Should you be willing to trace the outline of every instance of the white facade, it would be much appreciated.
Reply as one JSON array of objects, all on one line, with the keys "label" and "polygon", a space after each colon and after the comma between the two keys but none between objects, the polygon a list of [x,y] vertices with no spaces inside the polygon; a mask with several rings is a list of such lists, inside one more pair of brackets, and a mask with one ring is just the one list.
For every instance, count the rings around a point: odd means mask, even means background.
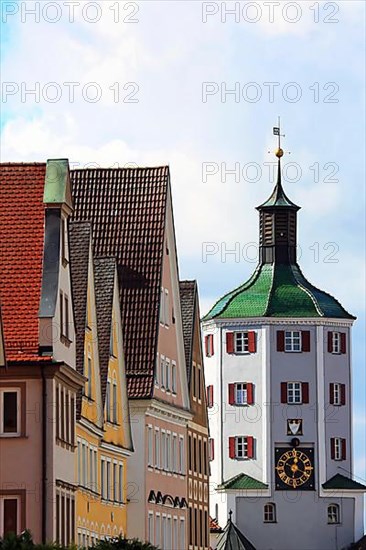
[{"label": "white facade", "polygon": [[[324,490],[321,485],[338,473],[349,479],[353,471],[352,460],[350,330],[353,321],[321,318],[285,319],[267,317],[252,319],[216,319],[203,322],[203,336],[212,335],[213,355],[205,357],[206,386],[213,386],[213,405],[209,410],[210,437],[213,438],[214,457],[211,463],[211,477],[210,514],[223,526],[227,523],[229,509],[233,509],[233,521],[258,550],[291,550],[295,547],[310,550],[342,548],[361,537],[363,532],[362,514],[363,498],[361,491],[339,490]],[[289,487],[286,491],[276,489],[276,448],[292,450],[291,441],[294,435],[288,435],[288,419],[302,419],[302,434],[294,434],[301,442],[297,448],[311,454],[315,486],[307,490]],[[278,351],[277,331],[307,332],[309,351]],[[228,332],[255,332],[255,351],[228,352]],[[219,486],[239,474],[243,473],[265,484],[268,488],[245,490],[215,490]],[[230,404],[230,386],[239,383],[252,384],[252,404]],[[240,436],[252,438],[252,452],[249,458],[233,458],[229,439]],[[283,383],[301,383],[302,403],[283,403]],[[346,344],[345,353],[328,351],[328,332],[343,333]],[[274,521],[265,521],[264,508],[267,503],[272,503],[275,516]],[[286,400],[292,400],[294,386],[287,386]],[[340,514],[336,522],[330,523],[331,512]],[[243,451],[241,439],[234,452],[240,455]],[[241,391],[244,386],[238,386],[239,394],[234,396],[243,401]]]}]

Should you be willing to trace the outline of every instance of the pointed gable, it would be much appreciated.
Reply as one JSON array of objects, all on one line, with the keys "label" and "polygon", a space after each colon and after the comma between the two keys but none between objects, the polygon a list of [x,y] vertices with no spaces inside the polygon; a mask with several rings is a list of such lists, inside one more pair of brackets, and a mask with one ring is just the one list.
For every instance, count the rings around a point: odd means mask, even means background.
[{"label": "pointed gable", "polygon": [[44,222],[45,208],[43,202],[43,196],[46,168],[45,163],[17,164],[0,164],[0,197],[2,222],[0,226],[0,293],[1,297],[4,335],[8,359],[37,359],[39,351],[39,324],[38,313],[40,304],[42,273],[42,263],[44,243]]},{"label": "pointed gable", "polygon": [[232,521],[230,518],[223,532],[218,541],[217,546],[217,550],[256,550],[254,546],[251,543],[243,534]]},{"label": "pointed gable", "polygon": [[116,256],[120,284],[121,310],[128,383],[128,393],[130,398],[144,398],[152,395],[157,342],[157,331],[159,323],[159,309],[167,202],[169,186],[169,170],[167,166],[154,168],[92,169],[71,171],[75,206],[74,219],[91,221],[93,225],[93,239],[95,256]]}]

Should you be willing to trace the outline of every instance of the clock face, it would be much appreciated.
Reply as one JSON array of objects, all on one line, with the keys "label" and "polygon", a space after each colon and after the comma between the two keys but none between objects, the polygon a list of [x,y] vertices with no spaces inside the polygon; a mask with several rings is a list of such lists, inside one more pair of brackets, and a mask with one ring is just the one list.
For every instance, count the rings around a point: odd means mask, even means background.
[{"label": "clock face", "polygon": [[315,490],[314,475],[314,452],[312,448],[295,448],[291,449],[287,448],[275,448],[275,466],[276,490],[287,490],[291,489],[306,490]]}]

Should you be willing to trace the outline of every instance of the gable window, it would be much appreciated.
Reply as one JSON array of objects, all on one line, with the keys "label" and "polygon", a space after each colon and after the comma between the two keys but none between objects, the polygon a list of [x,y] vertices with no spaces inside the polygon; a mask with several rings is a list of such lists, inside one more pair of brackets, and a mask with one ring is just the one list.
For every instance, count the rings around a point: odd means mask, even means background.
[{"label": "gable window", "polygon": [[112,385],[113,391],[113,403],[112,408],[113,406],[112,413],[112,419],[113,423],[117,424],[117,404],[118,406],[117,399],[117,385],[116,381],[113,381],[113,387]]},{"label": "gable window", "polygon": [[335,331],[329,331],[328,334],[328,351],[329,353],[338,354],[345,354],[346,352],[346,333],[343,333]]},{"label": "gable window", "polygon": [[160,358],[160,378],[161,388],[164,389],[165,387],[165,358],[166,357],[162,356]]},{"label": "gable window", "polygon": [[205,353],[206,357],[210,357],[214,355],[214,336],[213,334],[209,334],[205,336]]},{"label": "gable window", "polygon": [[160,323],[168,328],[170,324],[170,304],[169,293],[168,289],[161,287],[160,311]]},{"label": "gable window", "polygon": [[19,436],[21,431],[20,420],[20,406],[21,392],[20,388],[8,388],[0,390],[0,409],[1,413],[0,418],[0,435],[7,436]]},{"label": "gable window", "polygon": [[256,335],[255,331],[239,331],[235,332],[226,332],[226,350],[228,354],[237,354],[256,353]]},{"label": "gable window", "polygon": [[106,412],[106,419],[109,423],[111,419],[111,384],[109,380],[107,381],[106,398],[105,406]]},{"label": "gable window", "polygon": [[62,262],[64,266],[67,262],[69,262],[69,255],[68,234],[68,226],[67,219],[63,217],[61,219],[61,242],[62,258]]},{"label": "gable window", "polygon": [[281,385],[281,403],[294,404],[305,404],[309,403],[309,383],[305,382],[282,382]]},{"label": "gable window", "polygon": [[264,507],[264,522],[269,523],[275,523],[276,521],[276,505],[273,503],[267,503]]},{"label": "gable window", "polygon": [[345,405],[346,401],[345,388],[345,384],[335,383],[331,383],[330,386],[330,404],[337,406]]},{"label": "gable window", "polygon": [[207,406],[208,408],[212,408],[214,405],[214,386],[212,385],[208,385],[206,391],[207,396],[206,398],[207,402]]},{"label": "gable window", "polygon": [[174,393],[175,394],[177,390],[177,382],[176,378],[177,374],[176,363],[172,361],[171,370],[171,387],[172,393]]},{"label": "gable window", "polygon": [[154,378],[154,382],[156,386],[159,386],[159,361],[160,357],[158,353],[155,367]]},{"label": "gable window", "polygon": [[153,466],[153,430],[152,426],[148,426],[147,429],[147,440],[148,446],[147,444],[148,450],[148,458],[147,463],[148,461],[148,466]]},{"label": "gable window", "polygon": [[327,512],[328,524],[339,524],[340,522],[340,508],[338,504],[330,504],[327,509]]},{"label": "gable window", "polygon": [[244,382],[229,384],[229,405],[251,405],[254,403],[253,394],[254,386],[252,383]]},{"label": "gable window", "polygon": [[346,439],[338,437],[335,437],[330,439],[331,445],[331,458],[334,460],[340,461],[342,460],[346,460]]},{"label": "gable window", "polygon": [[166,359],[165,372],[165,389],[168,391],[170,391],[171,382],[170,377],[170,360],[168,359]]},{"label": "gable window", "polygon": [[253,458],[254,454],[254,438],[251,436],[236,436],[234,437],[229,437],[229,457],[237,459],[248,459]]}]

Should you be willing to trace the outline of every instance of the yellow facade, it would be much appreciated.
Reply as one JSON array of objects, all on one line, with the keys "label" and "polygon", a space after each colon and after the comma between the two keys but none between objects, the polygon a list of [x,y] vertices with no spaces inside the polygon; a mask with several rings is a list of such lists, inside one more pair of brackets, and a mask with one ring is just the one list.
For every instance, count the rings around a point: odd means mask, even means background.
[{"label": "yellow facade", "polygon": [[[78,487],[76,501],[76,542],[81,546],[93,545],[97,540],[122,534],[127,535],[127,509],[126,480],[127,458],[131,453],[131,440],[124,363],[117,280],[115,275],[113,302],[109,321],[112,333],[109,352],[108,373],[103,375],[103,367],[99,363],[99,352],[100,338],[97,332],[97,313],[92,270],[89,270],[87,309],[87,319],[85,333],[84,374],[88,378],[82,398],[81,415],[77,422],[76,432],[77,438],[77,451],[76,478]],[[103,400],[101,373],[104,379],[105,395]]]}]

